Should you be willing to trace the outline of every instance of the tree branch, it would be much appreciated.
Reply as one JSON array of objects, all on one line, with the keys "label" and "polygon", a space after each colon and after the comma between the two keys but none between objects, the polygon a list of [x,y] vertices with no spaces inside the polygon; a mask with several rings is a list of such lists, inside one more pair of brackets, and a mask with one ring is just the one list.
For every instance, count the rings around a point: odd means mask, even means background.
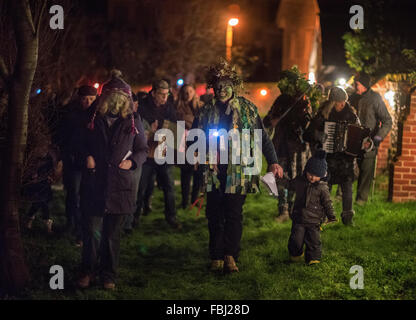
[{"label": "tree branch", "polygon": [[24,2],[24,10],[29,24],[32,30],[34,36],[35,34],[36,36],[36,30],[34,25],[31,11],[29,2],[30,1],[26,0]]},{"label": "tree branch", "polygon": [[37,20],[36,27],[36,33],[39,33],[40,26],[40,22],[41,22],[44,10],[45,10],[47,1],[45,0],[44,0],[42,4],[42,6]]},{"label": "tree branch", "polygon": [[2,77],[6,82],[6,80],[9,76],[9,72],[4,60],[2,56],[0,56],[0,77]]}]

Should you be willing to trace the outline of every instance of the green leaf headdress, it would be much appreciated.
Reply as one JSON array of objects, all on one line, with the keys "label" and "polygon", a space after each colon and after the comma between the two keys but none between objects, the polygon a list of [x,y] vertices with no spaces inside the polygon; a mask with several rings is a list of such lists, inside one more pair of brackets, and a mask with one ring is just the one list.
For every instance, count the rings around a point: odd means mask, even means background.
[{"label": "green leaf headdress", "polygon": [[277,85],[280,90],[281,94],[286,94],[293,97],[298,97],[302,95],[306,95],[310,102],[314,111],[319,107],[319,102],[322,96],[322,90],[317,86],[311,85],[306,78],[306,74],[301,73],[296,65],[290,69],[282,71],[280,80],[278,81]]},{"label": "green leaf headdress", "polygon": [[227,61],[221,58],[219,62],[207,68],[206,76],[207,88],[214,88],[217,83],[221,80],[229,80],[231,81],[234,93],[238,95],[238,94],[243,88],[243,82],[237,71],[235,66],[231,66]]}]

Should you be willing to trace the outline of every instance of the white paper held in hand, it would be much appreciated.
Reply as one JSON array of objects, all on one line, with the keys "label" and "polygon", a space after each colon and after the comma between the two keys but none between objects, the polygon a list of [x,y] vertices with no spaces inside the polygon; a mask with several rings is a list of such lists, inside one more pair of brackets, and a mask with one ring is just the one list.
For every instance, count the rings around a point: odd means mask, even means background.
[{"label": "white paper held in hand", "polygon": [[128,156],[129,158],[131,154],[132,156],[132,152],[129,150],[126,154],[122,160],[123,161],[127,160],[128,158]]},{"label": "white paper held in hand", "polygon": [[273,172],[268,172],[262,177],[260,179],[268,189],[270,195],[274,197],[278,197],[278,192],[275,175],[274,176]]}]

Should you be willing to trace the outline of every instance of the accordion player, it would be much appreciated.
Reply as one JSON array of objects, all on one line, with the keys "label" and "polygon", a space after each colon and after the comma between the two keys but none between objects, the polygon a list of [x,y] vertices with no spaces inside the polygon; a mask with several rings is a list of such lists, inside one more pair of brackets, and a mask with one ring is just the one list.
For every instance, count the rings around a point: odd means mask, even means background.
[{"label": "accordion player", "polygon": [[368,138],[370,134],[370,129],[361,126],[356,124],[351,124],[345,121],[337,122],[325,121],[324,130],[326,138],[323,144],[323,149],[328,153],[332,153],[343,152],[349,155],[356,157],[360,155],[364,150],[364,143]]}]

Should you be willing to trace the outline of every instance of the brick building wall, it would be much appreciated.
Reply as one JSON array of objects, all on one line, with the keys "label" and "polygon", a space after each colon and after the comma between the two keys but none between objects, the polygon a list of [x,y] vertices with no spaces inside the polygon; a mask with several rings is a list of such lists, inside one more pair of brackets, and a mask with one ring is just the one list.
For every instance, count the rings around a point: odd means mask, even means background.
[{"label": "brick building wall", "polygon": [[410,111],[408,116],[403,126],[402,153],[398,160],[394,165],[393,188],[392,200],[395,202],[416,201],[416,94],[413,94],[411,98]]}]

